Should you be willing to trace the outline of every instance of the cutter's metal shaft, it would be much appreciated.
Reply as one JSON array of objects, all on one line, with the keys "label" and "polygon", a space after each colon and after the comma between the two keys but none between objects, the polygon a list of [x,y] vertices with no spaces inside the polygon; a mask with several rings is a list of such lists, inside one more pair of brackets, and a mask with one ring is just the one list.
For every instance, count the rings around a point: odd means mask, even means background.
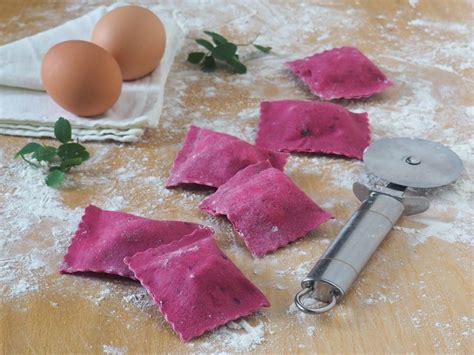
[{"label": "cutter's metal shaft", "polygon": [[[426,198],[418,196],[405,196],[406,187],[394,184],[372,190],[361,184],[355,183],[353,187],[354,193],[362,203],[358,210],[353,214],[336,238],[306,277],[301,283],[302,291],[295,296],[295,304],[302,311],[308,313],[323,313],[334,307],[339,300],[343,298],[377,249],[382,242],[402,215],[411,215],[426,211],[429,207],[429,202]],[[304,304],[303,298],[310,296],[326,305],[320,308],[312,308]]]},{"label": "cutter's metal shaft", "polygon": [[[367,199],[362,203],[360,207],[352,216],[329,247],[306,277],[302,282],[302,289],[312,289],[312,296],[322,302],[331,303],[335,296],[337,301],[344,296],[378,247],[404,212],[404,204],[396,197],[376,192],[371,192]],[[300,300],[297,300],[297,306],[304,311],[308,311],[306,307],[302,308]]]}]

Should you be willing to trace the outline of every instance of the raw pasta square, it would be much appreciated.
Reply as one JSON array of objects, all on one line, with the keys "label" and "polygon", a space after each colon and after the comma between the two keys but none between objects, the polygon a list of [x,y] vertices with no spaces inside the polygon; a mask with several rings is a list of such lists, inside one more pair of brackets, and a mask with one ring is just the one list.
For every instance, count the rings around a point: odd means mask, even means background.
[{"label": "raw pasta square", "polygon": [[262,256],[304,236],[319,225],[330,219],[331,215],[320,208],[283,173],[273,167],[267,162],[262,162],[250,166],[242,170],[217,189],[217,191],[202,201],[199,207],[212,215],[226,215],[252,254],[256,256]]},{"label": "raw pasta square", "polygon": [[133,274],[122,260],[127,256],[131,256],[138,252],[177,240],[195,231],[206,227],[199,224],[177,221],[161,221],[148,219],[121,212],[106,211],[90,204],[86,209],[78,228],[73,237],[60,269],[61,273],[90,272],[114,274],[130,278],[134,278]]},{"label": "raw pasta square", "polygon": [[353,158],[362,159],[364,149],[370,144],[370,132],[367,113],[357,113],[351,112],[337,104],[300,100],[282,100],[280,101],[261,102],[260,109],[260,119],[256,142],[257,146],[273,150],[292,152],[301,152],[335,154]]},{"label": "raw pasta square", "polygon": [[306,58],[286,63],[289,69],[303,81],[311,90],[316,95],[325,100],[329,100],[341,98],[352,99],[369,97],[384,90],[393,84],[378,67],[356,48],[350,47],[341,47],[314,54]]},{"label": "raw pasta square", "polygon": [[154,300],[167,321],[183,342],[187,341],[228,322],[254,312],[261,308],[270,306],[269,302],[261,291],[257,289],[225,255],[216,244],[211,231],[203,229],[196,231],[192,234],[175,242],[145,251],[125,259],[129,267]]},{"label": "raw pasta square", "polygon": [[182,148],[178,153],[171,169],[169,178],[166,184],[167,187],[174,187],[183,184],[194,184],[203,185],[211,187],[219,187],[240,170],[257,162],[269,160],[272,165],[278,169],[283,170],[288,155],[285,153],[274,152],[266,149],[257,147],[231,135],[225,134],[202,128],[191,126],[188,131]]}]

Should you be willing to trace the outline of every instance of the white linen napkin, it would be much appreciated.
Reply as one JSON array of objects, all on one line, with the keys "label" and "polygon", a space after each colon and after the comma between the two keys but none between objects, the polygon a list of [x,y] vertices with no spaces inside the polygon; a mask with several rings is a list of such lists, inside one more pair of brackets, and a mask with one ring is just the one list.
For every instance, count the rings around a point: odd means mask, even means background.
[{"label": "white linen napkin", "polygon": [[123,83],[122,93],[115,105],[101,116],[93,118],[81,118],[62,109],[47,95],[42,86],[40,75],[41,62],[44,55],[50,47],[62,41],[76,39],[89,40],[94,26],[103,15],[112,9],[126,4],[118,3],[108,7],[101,6],[83,16],[51,29],[0,47],[0,134],[40,137],[54,137],[53,126],[58,117],[62,116],[71,121],[74,137],[82,141],[89,140],[113,140],[123,142],[133,142],[139,139],[146,127],[156,127],[159,122],[163,101],[165,83],[176,54],[183,43],[184,29],[176,18],[174,10],[158,6],[152,6],[148,8],[159,16],[165,27],[167,39],[165,53],[157,69],[151,74],[142,79]]}]

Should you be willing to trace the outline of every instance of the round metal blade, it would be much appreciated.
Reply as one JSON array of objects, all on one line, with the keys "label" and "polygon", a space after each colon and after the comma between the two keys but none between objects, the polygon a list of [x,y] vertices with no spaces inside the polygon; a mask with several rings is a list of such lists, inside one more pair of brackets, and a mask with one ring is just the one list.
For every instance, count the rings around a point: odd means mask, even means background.
[{"label": "round metal blade", "polygon": [[363,159],[368,169],[376,175],[392,183],[408,187],[423,188],[431,188],[446,185],[456,180],[460,175],[463,170],[463,164],[459,157],[451,150],[441,144],[427,140],[415,138],[391,138],[378,140],[366,148]]}]

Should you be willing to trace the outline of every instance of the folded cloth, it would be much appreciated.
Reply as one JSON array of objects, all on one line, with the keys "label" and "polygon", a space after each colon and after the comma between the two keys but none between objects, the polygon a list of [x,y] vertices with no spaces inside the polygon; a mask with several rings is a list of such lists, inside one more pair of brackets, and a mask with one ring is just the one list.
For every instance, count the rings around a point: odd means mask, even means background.
[{"label": "folded cloth", "polygon": [[108,7],[102,6],[78,18],[54,28],[0,47],[0,134],[40,137],[54,137],[53,126],[58,117],[63,116],[71,121],[74,137],[80,140],[113,140],[123,142],[137,141],[144,132],[146,127],[154,127],[158,125],[162,109],[165,84],[176,54],[184,41],[184,30],[176,17],[176,12],[172,9],[159,6],[152,6],[148,8],[159,16],[165,27],[167,39],[165,52],[159,66],[149,75],[140,80],[124,82],[121,95],[115,105],[102,115],[92,119],[79,117],[62,109],[45,92],[41,82],[40,73],[42,58],[49,48],[62,41],[76,39],[89,40],[94,26],[105,13],[126,3],[118,3]]}]

